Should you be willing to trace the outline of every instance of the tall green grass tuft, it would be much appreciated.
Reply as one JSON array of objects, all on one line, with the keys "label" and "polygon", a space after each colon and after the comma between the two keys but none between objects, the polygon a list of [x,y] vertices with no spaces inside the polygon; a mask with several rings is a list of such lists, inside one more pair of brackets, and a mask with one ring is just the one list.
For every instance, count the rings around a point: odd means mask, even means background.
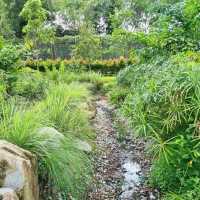
[{"label": "tall green grass tuft", "polygon": [[[37,157],[39,162],[39,175],[41,186],[41,191],[47,187],[51,187],[52,191],[56,191],[52,198],[57,199],[59,194],[64,199],[72,198],[77,199],[85,199],[85,194],[87,186],[90,182],[92,169],[89,157],[85,152],[77,149],[75,142],[77,137],[84,139],[88,139],[93,136],[93,134],[89,124],[87,112],[82,112],[82,105],[90,95],[85,86],[77,83],[74,83],[69,85],[61,84],[56,85],[52,84],[47,94],[46,98],[35,105],[30,107],[22,106],[17,106],[17,102],[14,98],[1,103],[0,112],[0,139],[4,139],[34,153]],[[44,134],[41,130],[47,127],[54,128],[55,135],[47,130]],[[42,195],[44,199],[48,198],[48,192]]]},{"label": "tall green grass tuft", "polygon": [[85,109],[85,103],[90,100],[90,93],[88,89],[87,90],[87,85],[81,84],[75,82],[68,85],[64,84],[53,85],[49,90],[46,99],[39,104],[38,103],[38,108],[41,112],[48,113],[48,117],[53,124],[56,129],[62,132],[66,135],[70,135],[78,137],[92,137],[93,134],[90,127],[89,120],[89,116]]}]

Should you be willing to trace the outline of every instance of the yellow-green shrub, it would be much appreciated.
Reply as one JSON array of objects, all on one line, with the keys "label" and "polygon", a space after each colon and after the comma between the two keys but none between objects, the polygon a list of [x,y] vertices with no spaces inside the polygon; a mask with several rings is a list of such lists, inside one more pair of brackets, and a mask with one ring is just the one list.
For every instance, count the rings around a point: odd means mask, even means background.
[{"label": "yellow-green shrub", "polygon": [[65,68],[69,70],[75,71],[86,70],[92,70],[106,74],[110,74],[117,73],[117,72],[125,67],[130,64],[132,64],[135,62],[132,60],[130,60],[123,57],[120,57],[120,58],[105,60],[96,60],[92,61],[84,60],[76,60],[72,59],[68,60],[63,60],[59,59],[53,60],[26,60],[23,65],[29,67],[33,69],[38,69],[41,71],[46,71],[46,69],[50,69],[51,70],[54,68],[59,69],[61,65],[61,63],[64,64]]}]

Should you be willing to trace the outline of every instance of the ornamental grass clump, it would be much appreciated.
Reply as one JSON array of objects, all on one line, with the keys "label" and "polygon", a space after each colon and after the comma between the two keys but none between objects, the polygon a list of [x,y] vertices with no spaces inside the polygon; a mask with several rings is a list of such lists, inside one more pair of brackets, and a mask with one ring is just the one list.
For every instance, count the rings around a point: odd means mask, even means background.
[{"label": "ornamental grass clump", "polygon": [[[84,199],[87,186],[90,182],[92,169],[89,157],[86,153],[78,149],[77,150],[76,138],[80,136],[80,138],[88,139],[92,134],[88,119],[87,113],[82,114],[81,107],[81,105],[89,94],[85,86],[76,83],[69,85],[51,85],[46,97],[46,98],[34,105],[26,107],[27,106],[18,106],[17,100],[13,98],[7,101],[2,101],[0,109],[0,139],[4,139],[25,149],[28,150],[36,155],[39,163],[38,167],[41,197],[46,198],[50,196],[55,199],[59,197],[65,199],[69,198]],[[70,118],[70,113],[74,117]],[[47,192],[45,188],[51,188],[47,190]]]}]

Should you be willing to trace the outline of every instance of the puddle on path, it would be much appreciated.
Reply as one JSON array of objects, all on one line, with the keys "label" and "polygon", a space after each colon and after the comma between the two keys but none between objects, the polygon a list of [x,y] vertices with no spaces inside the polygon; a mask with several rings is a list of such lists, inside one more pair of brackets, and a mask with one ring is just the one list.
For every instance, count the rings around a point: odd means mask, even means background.
[{"label": "puddle on path", "polygon": [[122,185],[122,193],[120,196],[120,200],[126,200],[131,199],[134,192],[135,192],[135,188],[138,184],[139,185],[141,177],[141,169],[140,165],[136,162],[133,161],[130,156],[128,156],[123,160],[122,167],[123,182]]}]

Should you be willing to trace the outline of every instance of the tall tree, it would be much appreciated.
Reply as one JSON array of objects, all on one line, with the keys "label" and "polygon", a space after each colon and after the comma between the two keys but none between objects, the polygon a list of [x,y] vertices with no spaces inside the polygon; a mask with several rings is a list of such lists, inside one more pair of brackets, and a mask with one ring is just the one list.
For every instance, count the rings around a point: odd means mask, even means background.
[{"label": "tall tree", "polygon": [[7,5],[4,1],[0,1],[0,35],[6,38],[10,38],[10,35],[12,35],[11,22],[8,16],[9,16],[9,14],[8,10]]},{"label": "tall tree", "polygon": [[[0,9],[4,8],[4,12],[6,12],[7,20],[9,23],[10,28],[17,37],[22,37],[22,27],[23,27],[25,22],[24,21],[19,15],[23,7],[27,0],[1,0],[0,3],[1,6],[3,3],[3,7],[2,8],[2,5]],[[2,13],[1,11],[1,13],[0,16]]]},{"label": "tall tree", "polygon": [[90,21],[94,26],[96,30],[97,33],[102,33],[111,34],[113,31],[113,15],[114,15],[116,10],[119,9],[121,2],[121,0],[89,0],[85,9],[85,17],[86,21]]},{"label": "tall tree", "polygon": [[27,23],[25,27],[24,25],[23,32],[26,34],[25,39],[27,45],[31,48],[36,48],[39,44],[40,43],[52,43],[54,39],[54,33],[53,29],[46,24],[45,23],[45,22],[47,18],[47,11],[42,7],[42,3],[41,0],[28,0],[24,6],[23,10],[21,11],[20,16],[22,16]]},{"label": "tall tree", "polygon": [[95,35],[93,30],[92,30],[91,26],[88,26],[88,24],[86,24],[81,27],[80,32],[79,38],[77,42],[74,47],[73,54],[73,56],[79,59],[83,59],[92,60],[101,58],[101,42],[99,37]]}]

